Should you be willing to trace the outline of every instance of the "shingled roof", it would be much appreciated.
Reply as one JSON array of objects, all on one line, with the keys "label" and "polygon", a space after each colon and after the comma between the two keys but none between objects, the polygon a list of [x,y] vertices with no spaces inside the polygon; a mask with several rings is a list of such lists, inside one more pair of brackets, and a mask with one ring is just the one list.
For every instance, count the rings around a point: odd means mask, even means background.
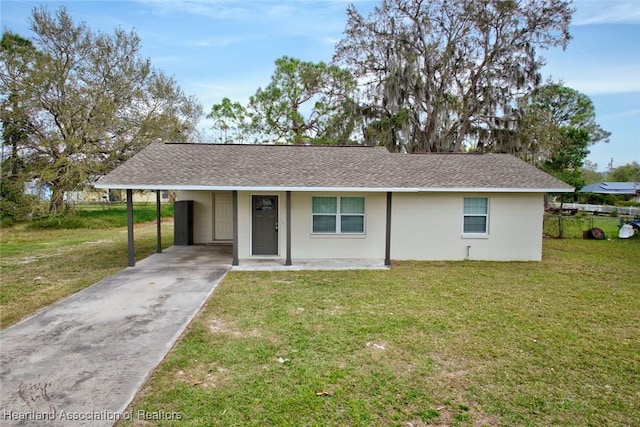
[{"label": "shingled roof", "polygon": [[263,190],[272,189],[298,191],[318,191],[329,190],[352,191],[492,191],[531,192],[573,192],[572,187],[511,155],[499,154],[394,154],[381,147],[346,146],[238,145],[153,143],[95,183],[96,188],[202,190]]}]

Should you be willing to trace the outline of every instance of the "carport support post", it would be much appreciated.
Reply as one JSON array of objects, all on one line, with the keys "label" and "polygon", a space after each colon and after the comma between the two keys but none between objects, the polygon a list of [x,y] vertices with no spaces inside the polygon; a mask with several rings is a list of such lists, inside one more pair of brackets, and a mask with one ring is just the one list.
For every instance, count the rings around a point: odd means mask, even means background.
[{"label": "carport support post", "polygon": [[291,254],[291,191],[286,191],[286,256],[285,265],[288,266],[292,265]]},{"label": "carport support post", "polygon": [[157,244],[156,253],[162,253],[161,227],[161,203],[160,190],[156,190],[156,203],[157,225]]},{"label": "carport support post", "polygon": [[238,194],[237,190],[232,190],[232,204],[233,226],[233,244],[232,249],[233,253],[232,266],[239,266],[238,253]]},{"label": "carport support post", "polygon": [[391,263],[390,261],[391,241],[391,224],[392,202],[392,192],[387,192],[386,221],[386,229],[385,252],[385,265],[390,267]]},{"label": "carport support post", "polygon": [[132,189],[126,189],[127,205],[127,214],[128,236],[128,267],[135,267],[134,244],[134,234],[133,207],[133,198]]}]

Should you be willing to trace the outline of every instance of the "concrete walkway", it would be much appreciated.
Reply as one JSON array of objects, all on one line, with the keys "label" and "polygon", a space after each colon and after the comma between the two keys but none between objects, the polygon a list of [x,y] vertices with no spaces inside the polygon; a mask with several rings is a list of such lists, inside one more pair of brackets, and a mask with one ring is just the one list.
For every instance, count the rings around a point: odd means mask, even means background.
[{"label": "concrete walkway", "polygon": [[231,270],[238,271],[292,271],[315,270],[379,270],[390,269],[384,263],[384,259],[297,259],[293,260],[293,265],[286,266],[284,259],[274,258],[264,258],[260,259],[239,259],[239,266],[233,266]]},{"label": "concrete walkway", "polygon": [[57,303],[0,333],[0,425],[72,425],[111,426],[122,416],[134,419],[166,419],[176,415],[171,413],[129,414],[124,411],[150,373],[162,360],[230,268],[231,247],[192,246],[188,247],[173,247],[160,254],[156,254],[127,269]]}]

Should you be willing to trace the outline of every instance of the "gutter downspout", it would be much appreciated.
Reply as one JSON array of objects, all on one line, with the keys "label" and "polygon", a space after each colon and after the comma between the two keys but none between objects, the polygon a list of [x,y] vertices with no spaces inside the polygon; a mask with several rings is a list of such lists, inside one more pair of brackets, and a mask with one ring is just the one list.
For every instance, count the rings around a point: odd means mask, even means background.
[{"label": "gutter downspout", "polygon": [[233,226],[233,253],[232,266],[239,266],[238,253],[238,191],[233,189],[232,194],[232,204]]},{"label": "gutter downspout", "polygon": [[391,224],[392,202],[392,192],[387,192],[386,221],[386,228],[385,251],[385,266],[391,266]]},{"label": "gutter downspout", "polygon": [[162,253],[162,249],[161,228],[161,205],[160,190],[156,190],[156,202],[157,236],[157,242],[156,253]]},{"label": "gutter downspout", "polygon": [[285,266],[292,266],[291,251],[291,191],[286,191],[286,255]]}]

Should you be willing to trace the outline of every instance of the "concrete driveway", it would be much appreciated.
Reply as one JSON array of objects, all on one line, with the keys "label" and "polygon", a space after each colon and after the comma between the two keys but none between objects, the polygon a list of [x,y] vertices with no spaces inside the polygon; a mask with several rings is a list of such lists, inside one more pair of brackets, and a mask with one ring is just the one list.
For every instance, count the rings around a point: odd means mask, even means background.
[{"label": "concrete driveway", "polygon": [[180,414],[162,413],[125,413],[126,408],[153,369],[160,363],[231,266],[231,247],[192,246],[171,248],[160,254],[156,254],[127,269],[57,303],[0,333],[0,425],[75,425],[110,426],[122,417],[151,420],[178,418]]}]

